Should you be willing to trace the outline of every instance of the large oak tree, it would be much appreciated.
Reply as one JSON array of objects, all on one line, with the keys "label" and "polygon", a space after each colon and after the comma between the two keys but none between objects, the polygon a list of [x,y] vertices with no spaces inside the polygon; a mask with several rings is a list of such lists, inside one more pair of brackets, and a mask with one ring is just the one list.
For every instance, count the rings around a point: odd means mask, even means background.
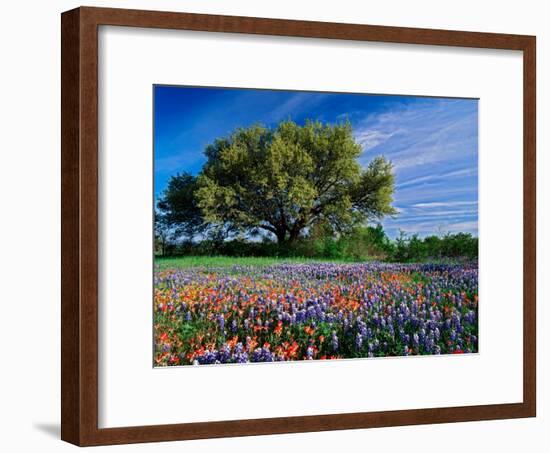
[{"label": "large oak tree", "polygon": [[[391,163],[381,157],[376,157],[363,169],[358,161],[363,149],[354,141],[351,124],[347,123],[331,125],[311,121],[302,126],[286,120],[273,129],[257,125],[236,130],[231,136],[217,140],[205,149],[207,160],[193,185],[193,213],[200,209],[202,221],[212,225],[226,225],[235,231],[254,232],[262,230],[272,233],[280,243],[292,243],[317,223],[329,224],[335,231],[345,231],[357,225],[395,213],[392,203],[394,177]],[[175,184],[165,192],[165,199],[171,196],[170,191],[177,188]]]}]

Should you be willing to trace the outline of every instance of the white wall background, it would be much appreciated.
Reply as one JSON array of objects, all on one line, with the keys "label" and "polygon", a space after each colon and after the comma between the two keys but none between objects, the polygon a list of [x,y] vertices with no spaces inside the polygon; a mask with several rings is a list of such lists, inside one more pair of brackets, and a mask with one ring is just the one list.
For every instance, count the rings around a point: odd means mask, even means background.
[{"label": "white wall background", "polygon": [[[0,175],[2,211],[0,242],[2,372],[0,376],[0,444],[3,451],[68,451],[72,446],[59,441],[60,323],[60,169],[60,12],[80,5],[77,1],[62,0],[56,1],[22,0],[3,4],[0,46],[0,108],[1,154]],[[437,1],[406,0],[364,3],[351,0],[258,1],[248,0],[217,1],[183,0],[132,0],[104,2],[87,0],[88,5],[316,20],[527,34],[538,36],[538,255],[538,361],[538,417],[534,419],[470,423],[197,441],[113,447],[118,450],[215,452],[223,450],[244,452],[298,450],[325,452],[346,449],[364,449],[413,452],[444,451],[448,453],[467,450],[508,452],[523,451],[544,452],[550,444],[550,393],[547,385],[550,368],[550,311],[544,303],[550,300],[550,281],[545,277],[550,271],[550,242],[544,231],[550,229],[550,156],[543,151],[550,146],[550,133],[544,127],[550,120],[550,44],[549,13],[541,1],[464,1],[453,4]]]}]

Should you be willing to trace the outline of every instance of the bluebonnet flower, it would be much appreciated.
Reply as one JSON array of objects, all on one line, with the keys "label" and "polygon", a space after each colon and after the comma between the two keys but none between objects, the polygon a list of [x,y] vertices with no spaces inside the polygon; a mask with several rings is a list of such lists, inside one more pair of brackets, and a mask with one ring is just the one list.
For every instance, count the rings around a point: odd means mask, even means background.
[{"label": "bluebonnet flower", "polygon": [[355,340],[355,345],[357,350],[360,350],[362,347],[363,343],[363,339],[360,333],[357,333]]},{"label": "bluebonnet flower", "polygon": [[332,339],[331,337],[332,343],[332,347],[335,352],[337,352],[339,347],[339,345],[338,338],[335,331],[333,331],[332,334]]},{"label": "bluebonnet flower", "polygon": [[218,315],[217,319],[219,326],[219,328],[222,332],[224,329],[225,323],[225,319],[223,315],[221,313],[220,315]]}]

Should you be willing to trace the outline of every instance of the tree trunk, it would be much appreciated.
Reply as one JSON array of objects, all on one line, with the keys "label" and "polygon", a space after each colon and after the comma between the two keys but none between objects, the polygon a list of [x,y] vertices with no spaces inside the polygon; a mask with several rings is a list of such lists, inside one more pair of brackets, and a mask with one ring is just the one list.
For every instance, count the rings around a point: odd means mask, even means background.
[{"label": "tree trunk", "polygon": [[299,236],[300,231],[295,231],[297,232],[291,232],[290,237],[289,235],[288,243],[292,244],[292,243],[296,242]]},{"label": "tree trunk", "polygon": [[306,221],[302,219],[296,221],[289,233],[289,242],[292,243],[296,242],[299,237],[300,234],[304,227],[305,227]]},{"label": "tree trunk", "polygon": [[284,230],[278,230],[276,234],[278,244],[280,245],[284,243],[285,241],[286,235],[286,231]]}]

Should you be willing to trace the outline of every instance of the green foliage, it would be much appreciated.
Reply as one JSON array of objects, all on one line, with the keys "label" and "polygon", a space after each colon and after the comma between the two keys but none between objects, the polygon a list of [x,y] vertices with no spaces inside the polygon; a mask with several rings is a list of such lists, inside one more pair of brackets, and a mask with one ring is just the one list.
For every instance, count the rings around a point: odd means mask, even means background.
[{"label": "green foliage", "polygon": [[291,244],[287,243],[282,244],[269,240],[255,242],[244,239],[238,239],[222,241],[205,240],[197,242],[188,241],[172,247],[168,254],[194,257],[201,256],[211,257],[216,256],[222,257],[263,258],[268,259],[329,260],[353,262],[370,261],[410,262],[469,261],[476,260],[478,256],[478,238],[466,233],[447,234],[441,237],[433,236],[421,238],[417,235],[408,236],[403,232],[394,240],[389,239],[381,225],[362,227],[357,227],[345,234],[334,233],[325,223],[316,227],[306,236]]},{"label": "green foliage", "polygon": [[442,237],[432,236],[421,238],[416,234],[408,236],[403,232],[392,242],[388,237],[379,223],[377,226],[357,227],[345,234],[341,235],[337,238],[331,234],[323,235],[312,235],[300,243],[300,253],[305,256],[352,260],[356,261],[375,260],[399,262],[417,262],[453,260],[461,259],[472,260],[478,259],[478,239],[467,233],[447,234]]},{"label": "green foliage", "polygon": [[377,226],[359,227],[355,228],[352,232],[341,239],[345,244],[346,255],[354,257],[355,260],[360,261],[367,259],[385,260],[393,253],[393,246],[383,229],[379,223]]},{"label": "green foliage", "polygon": [[155,237],[161,243],[172,237],[177,238],[182,236],[190,238],[199,233],[205,230],[206,226],[195,196],[198,187],[196,177],[186,173],[178,174],[170,178],[167,186],[157,204],[157,211],[155,214]]},{"label": "green foliage", "polygon": [[391,164],[381,157],[374,159],[364,171],[357,161],[362,149],[354,140],[350,123],[331,125],[308,121],[303,127],[291,121],[284,121],[272,130],[259,125],[235,131],[230,137],[217,140],[206,148],[207,161],[197,179],[198,188],[195,193],[197,204],[205,218],[210,224],[229,225],[235,230],[250,232],[261,230],[272,233],[280,244],[297,241],[305,231],[321,223],[327,223],[336,231],[343,232],[367,221],[396,213],[391,205],[394,188],[394,178]]},{"label": "green foliage", "polygon": [[433,235],[421,239],[415,234],[409,237],[402,230],[399,237],[395,241],[395,250],[390,260],[400,262],[412,262],[435,261],[450,259],[459,259],[474,260],[478,258],[478,238],[468,233],[458,233],[454,234],[448,233],[441,237]]}]

